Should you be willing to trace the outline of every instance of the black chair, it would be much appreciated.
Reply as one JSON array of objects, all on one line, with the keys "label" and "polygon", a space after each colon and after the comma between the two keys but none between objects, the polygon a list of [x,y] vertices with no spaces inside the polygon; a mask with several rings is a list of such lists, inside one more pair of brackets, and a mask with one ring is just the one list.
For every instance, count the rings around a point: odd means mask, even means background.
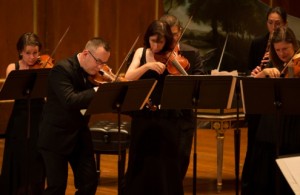
[{"label": "black chair", "polygon": [[120,147],[120,151],[121,159],[118,163],[118,190],[120,195],[120,193],[122,180],[124,179],[125,172],[126,154],[126,150],[129,146],[130,140],[130,136],[129,132],[130,128],[130,122],[121,122],[120,127],[120,135],[118,132],[118,123],[110,121],[99,121],[89,127],[91,131],[94,149],[94,152],[96,156],[96,165],[99,183],[100,185],[100,173],[101,175],[100,166],[100,154],[119,155],[119,145]]}]

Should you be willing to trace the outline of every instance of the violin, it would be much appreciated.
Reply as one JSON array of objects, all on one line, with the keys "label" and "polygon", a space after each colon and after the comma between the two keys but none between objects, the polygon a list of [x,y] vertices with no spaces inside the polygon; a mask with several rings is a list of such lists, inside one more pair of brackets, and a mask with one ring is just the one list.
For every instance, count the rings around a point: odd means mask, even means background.
[{"label": "violin", "polygon": [[184,56],[180,55],[179,52],[178,45],[173,51],[164,53],[161,54],[161,53],[154,54],[154,59],[165,64],[169,73],[173,75],[181,75],[179,74],[185,75],[189,75],[185,72],[190,68],[190,64],[189,62]]},{"label": "violin", "polygon": [[48,54],[46,54],[39,56],[39,57],[35,64],[29,67],[31,69],[36,69],[49,68],[53,68],[55,60],[51,58]]},{"label": "violin", "polygon": [[191,21],[193,17],[193,14],[189,19],[180,36],[174,45],[176,45],[172,50],[171,52],[167,52],[163,54],[154,54],[154,56],[155,60],[156,60],[165,64],[166,64],[168,72],[173,75],[188,75],[186,71],[187,70],[190,68],[190,64],[188,60],[186,58],[179,54],[179,49],[178,45],[187,27]]},{"label": "violin", "polygon": [[93,84],[97,86],[104,83],[119,82],[123,82],[128,81],[123,77],[118,77],[114,74],[113,74],[112,70],[108,65],[104,64],[100,70],[94,75],[90,75],[88,78],[89,81]]},{"label": "violin", "polygon": [[293,61],[293,69],[294,77],[296,78],[300,78],[300,54],[298,54],[294,56]]},{"label": "violin", "polygon": [[296,53],[287,64],[286,64],[281,72],[281,77],[288,78],[300,78],[300,53]]},{"label": "violin", "polygon": [[39,57],[35,64],[34,65],[29,67],[30,69],[34,69],[49,68],[53,68],[55,61],[52,57],[55,53],[58,47],[66,35],[69,30],[70,26],[66,29],[66,30],[63,35],[60,39],[56,46],[51,55],[46,54],[39,56]]}]

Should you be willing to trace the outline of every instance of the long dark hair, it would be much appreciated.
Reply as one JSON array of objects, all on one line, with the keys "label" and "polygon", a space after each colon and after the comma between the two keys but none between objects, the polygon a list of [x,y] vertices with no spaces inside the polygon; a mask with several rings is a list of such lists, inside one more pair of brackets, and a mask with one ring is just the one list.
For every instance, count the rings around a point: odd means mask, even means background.
[{"label": "long dark hair", "polygon": [[158,40],[161,40],[164,36],[166,41],[166,42],[161,52],[164,52],[170,50],[172,45],[173,40],[173,36],[169,25],[166,22],[158,20],[154,20],[148,27],[148,28],[144,36],[144,45],[146,48],[150,48],[149,37],[156,35],[158,36]]},{"label": "long dark hair", "polygon": [[38,36],[35,34],[31,32],[27,32],[22,35],[21,36],[18,41],[16,45],[18,53],[19,59],[23,59],[22,58],[21,52],[24,50],[25,46],[31,45],[32,46],[38,46],[40,52],[42,48],[42,44]]},{"label": "long dark hair", "polygon": [[277,6],[278,7],[273,7],[269,9],[267,13],[267,17],[266,19],[268,20],[269,15],[273,13],[277,13],[281,18],[284,23],[287,23],[287,14],[285,10],[281,7]]}]

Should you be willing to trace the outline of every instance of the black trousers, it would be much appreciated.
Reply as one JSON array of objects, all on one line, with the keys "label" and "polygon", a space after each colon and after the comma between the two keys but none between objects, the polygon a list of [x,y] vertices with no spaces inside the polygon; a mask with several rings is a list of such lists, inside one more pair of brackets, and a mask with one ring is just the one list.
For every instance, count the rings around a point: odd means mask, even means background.
[{"label": "black trousers", "polygon": [[93,195],[96,193],[98,181],[97,178],[95,161],[93,151],[92,144],[85,144],[79,143],[70,155],[65,155],[45,150],[40,150],[43,157],[45,163],[47,183],[47,187],[44,192],[45,195],[64,195],[66,190],[68,175],[68,162],[72,169],[74,176],[74,183],[77,190],[75,194],[78,195]]}]

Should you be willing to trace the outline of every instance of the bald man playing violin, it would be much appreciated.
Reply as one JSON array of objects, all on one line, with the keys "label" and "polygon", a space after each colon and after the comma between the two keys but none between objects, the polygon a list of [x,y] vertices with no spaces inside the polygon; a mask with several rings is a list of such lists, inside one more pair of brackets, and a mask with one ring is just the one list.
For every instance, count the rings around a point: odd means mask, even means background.
[{"label": "bald man playing violin", "polygon": [[74,176],[75,186],[77,190],[76,194],[95,194],[98,185],[91,134],[88,125],[89,117],[82,114],[81,110],[87,108],[95,94],[94,86],[89,82],[88,77],[97,73],[108,60],[110,56],[110,49],[108,43],[100,38],[94,38],[88,41],[83,51],[67,59],[57,62],[50,72],[48,78],[48,88],[47,102],[44,108],[43,117],[40,128],[40,136],[38,142],[38,146],[44,160],[46,170],[47,184],[44,195],[64,195],[66,189],[68,174],[68,163],[70,163]]}]

